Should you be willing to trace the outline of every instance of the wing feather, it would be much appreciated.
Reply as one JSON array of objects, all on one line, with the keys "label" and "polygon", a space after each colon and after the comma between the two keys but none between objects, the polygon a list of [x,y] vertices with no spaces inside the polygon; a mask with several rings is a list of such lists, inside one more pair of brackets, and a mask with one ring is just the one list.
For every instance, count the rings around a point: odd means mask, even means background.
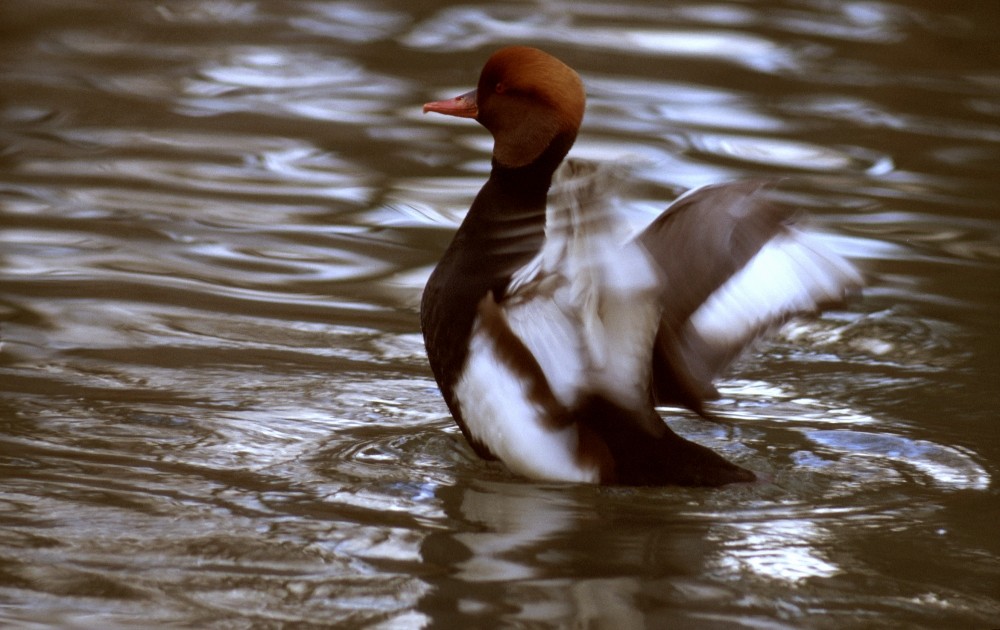
[{"label": "wing feather", "polygon": [[767,182],[753,181],[705,187],[681,198],[638,236],[663,273],[664,309],[657,336],[654,360],[654,394],[659,404],[680,403],[702,413],[704,400],[715,397],[714,380],[749,343],[771,328],[796,315],[810,313],[840,302],[863,285],[862,276],[851,263],[828,247],[817,234],[791,225],[792,211],[771,201],[766,194]]},{"label": "wing feather", "polygon": [[652,345],[661,313],[656,297],[659,290],[659,275],[646,251],[619,231],[622,223],[615,221],[612,198],[624,173],[621,165],[600,165],[572,160],[565,163],[556,176],[552,198],[547,211],[545,246],[536,258],[515,276],[501,305],[511,329],[534,354],[558,399],[570,408],[587,395],[599,394],[627,408],[641,409],[648,404]]}]

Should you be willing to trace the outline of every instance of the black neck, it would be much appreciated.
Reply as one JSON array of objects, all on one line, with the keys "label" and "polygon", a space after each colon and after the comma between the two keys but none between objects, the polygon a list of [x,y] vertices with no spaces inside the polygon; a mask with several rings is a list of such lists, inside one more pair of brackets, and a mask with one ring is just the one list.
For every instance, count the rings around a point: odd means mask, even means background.
[{"label": "black neck", "polygon": [[[575,138],[567,135],[557,137],[535,162],[514,169],[504,166],[494,158],[490,177],[478,194],[446,255],[451,254],[457,249],[473,257],[481,265],[484,256],[491,260],[477,275],[490,271],[496,280],[502,280],[504,288],[510,275],[538,252],[544,239],[546,200],[554,172],[561,162]],[[498,302],[502,296],[497,294]]]},{"label": "black neck", "polygon": [[490,177],[478,194],[460,228],[426,285],[421,306],[421,323],[432,369],[449,405],[452,385],[463,365],[478,305],[488,292],[493,292],[495,301],[500,302],[514,272],[529,262],[541,249],[544,239],[546,200],[553,174],[572,144],[574,136],[558,136],[537,160],[523,167],[507,168],[494,160]]}]

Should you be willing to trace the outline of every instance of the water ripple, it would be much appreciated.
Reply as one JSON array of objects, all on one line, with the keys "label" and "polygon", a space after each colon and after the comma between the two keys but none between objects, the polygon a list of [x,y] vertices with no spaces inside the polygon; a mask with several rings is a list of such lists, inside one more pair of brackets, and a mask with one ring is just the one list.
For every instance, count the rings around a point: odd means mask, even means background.
[{"label": "water ripple", "polygon": [[366,70],[356,62],[317,54],[280,52],[272,48],[252,49],[233,49],[225,59],[205,64],[200,70],[198,79],[189,79],[184,85],[184,96],[179,99],[179,107],[185,114],[194,116],[244,112],[346,123],[371,123],[384,119],[399,100],[411,91],[410,83],[395,76],[383,75]]},{"label": "water ripple", "polygon": [[827,119],[849,121],[862,127],[883,128],[902,131],[911,134],[923,134],[939,137],[967,140],[1000,142],[1000,126],[989,122],[975,123],[948,118],[937,118],[927,115],[909,114],[903,111],[896,110],[868,99],[832,95],[830,96],[816,96],[800,99],[788,105],[796,111],[801,112],[805,111]]},{"label": "water ripple", "polygon": [[[984,468],[974,461],[970,455],[956,448],[935,444],[926,440],[908,438],[892,434],[839,430],[815,430],[805,433],[807,438],[828,452],[836,453],[843,458],[859,457],[880,459],[884,462],[913,469],[925,475],[935,485],[954,490],[986,490],[990,484],[990,476]],[[859,481],[863,483],[876,482],[885,475],[874,471],[869,479]]]},{"label": "water ripple", "polygon": [[[865,626],[987,627],[996,618],[995,461],[996,269],[1000,251],[995,203],[999,102],[990,3],[838,2],[554,2],[493,5],[350,0],[267,3],[233,0],[111,3],[49,0],[3,5],[0,72],[6,89],[0,111],[0,553],[0,623],[18,627],[253,626],[746,626],[776,628]],[[576,66],[588,87],[588,112],[574,154],[600,160],[637,158],[645,163],[624,209],[638,227],[688,187],[790,171],[778,194],[832,232],[823,241],[864,263],[872,284],[860,300],[815,320],[791,322],[740,362],[709,409],[719,422],[664,408],[670,427],[759,472],[763,482],[719,489],[625,488],[531,483],[475,456],[454,425],[426,364],[418,317],[420,289],[489,171],[490,135],[470,121],[421,116],[419,102],[469,89],[484,56],[510,42],[541,45]]]},{"label": "water ripple", "polygon": [[290,19],[289,23],[297,29],[335,39],[352,43],[374,42],[388,38],[401,31],[413,19],[403,11],[394,11],[361,2],[339,1],[337,2],[305,2],[306,15]]},{"label": "water ripple", "polygon": [[614,28],[587,25],[573,19],[573,7],[567,5],[557,9],[539,12],[534,9],[462,7],[447,8],[418,25],[401,38],[404,44],[417,48],[456,51],[513,41],[528,44],[550,43],[569,44],[586,41],[590,47],[623,54],[717,60],[745,66],[761,72],[786,71],[796,66],[796,54],[784,47],[759,36],[731,31],[717,31],[706,28],[698,30],[682,30],[664,25],[660,29],[618,26]]},{"label": "water ripple", "polygon": [[893,170],[893,162],[890,156],[865,152],[858,148],[844,150],[797,141],[774,138],[754,137],[705,133],[692,136],[692,144],[697,151],[708,155],[761,164],[782,169],[841,172],[858,171],[871,175],[883,175]]},{"label": "water ripple", "polygon": [[[113,129],[91,128],[60,132],[56,135],[66,143],[88,146],[89,150],[127,148],[131,152],[148,153],[143,156],[121,154],[98,158],[91,156],[75,158],[68,156],[59,158],[24,156],[16,170],[34,177],[70,177],[89,180],[94,184],[127,184],[137,187],[155,183],[157,189],[226,195],[238,195],[255,199],[312,197],[318,201],[362,202],[371,196],[370,177],[331,153],[323,152],[304,142],[275,137],[255,137],[220,134],[177,134],[165,131],[124,132]],[[193,153],[203,155],[202,160],[195,162],[184,159]]]}]

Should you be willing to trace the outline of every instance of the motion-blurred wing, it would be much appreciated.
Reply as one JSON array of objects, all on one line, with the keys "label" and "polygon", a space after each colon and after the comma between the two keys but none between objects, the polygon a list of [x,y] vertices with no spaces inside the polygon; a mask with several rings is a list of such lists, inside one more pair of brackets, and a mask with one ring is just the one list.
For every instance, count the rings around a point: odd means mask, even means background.
[{"label": "motion-blurred wing", "polygon": [[701,413],[703,401],[716,395],[713,382],[746,345],[763,332],[795,315],[812,312],[841,301],[863,284],[861,276],[851,263],[825,246],[816,235],[790,226],[791,211],[767,199],[765,182],[749,181],[701,188],[681,198],[637,236],[663,275],[663,311],[657,335],[653,360],[653,392],[658,404],[682,404]]},{"label": "motion-blurred wing", "polygon": [[626,408],[640,410],[648,405],[652,345],[660,317],[659,290],[660,276],[652,260],[641,246],[625,238],[614,215],[612,198],[623,175],[624,165],[569,161],[557,172],[547,215],[545,244],[538,257],[514,278],[501,305],[510,326],[536,358],[558,400],[570,408],[586,395],[597,394]]}]

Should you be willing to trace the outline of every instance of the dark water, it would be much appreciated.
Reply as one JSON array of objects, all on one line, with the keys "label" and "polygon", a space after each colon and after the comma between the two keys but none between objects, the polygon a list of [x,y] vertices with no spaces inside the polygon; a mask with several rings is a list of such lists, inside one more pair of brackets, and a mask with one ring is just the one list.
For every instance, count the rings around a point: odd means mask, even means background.
[{"label": "dark water", "polygon": [[[1000,394],[1000,177],[1000,2],[820,1],[621,3],[258,2],[6,0],[0,10],[0,625],[17,627],[415,627],[578,626],[618,628],[983,628],[1000,626]],[[771,477],[772,483],[718,490],[626,489],[534,484],[476,459],[457,435],[426,367],[416,309],[421,286],[488,169],[488,136],[473,123],[420,115],[420,103],[469,89],[489,52],[512,41],[544,46],[579,70],[588,86],[590,107],[575,155],[608,158],[630,153],[649,160],[629,208],[642,221],[688,187],[742,177],[788,175],[782,190],[869,272],[872,285],[861,301],[816,321],[793,324],[739,364],[712,409],[728,423],[711,425],[673,408],[664,411],[672,427]]]}]

